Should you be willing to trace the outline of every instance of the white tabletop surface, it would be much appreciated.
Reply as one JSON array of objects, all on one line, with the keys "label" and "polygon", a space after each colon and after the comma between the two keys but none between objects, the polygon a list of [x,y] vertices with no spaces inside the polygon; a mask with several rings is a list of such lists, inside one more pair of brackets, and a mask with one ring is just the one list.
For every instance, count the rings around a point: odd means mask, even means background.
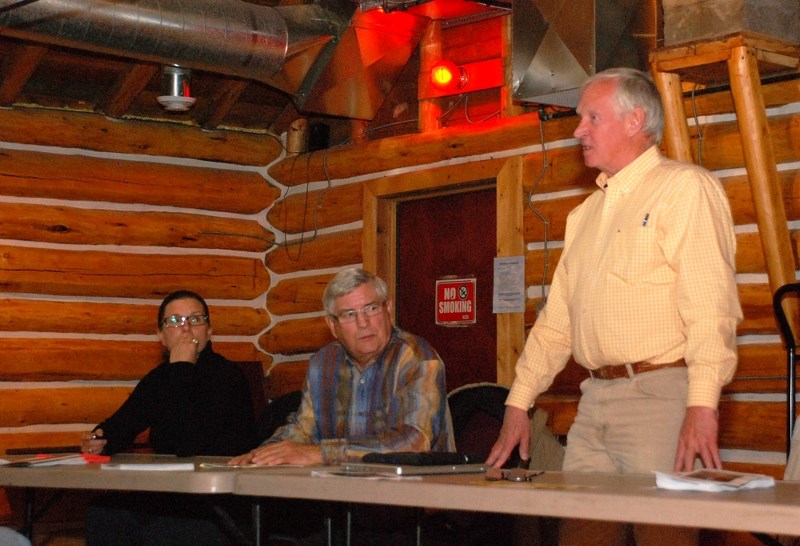
[{"label": "white tabletop surface", "polygon": [[481,474],[430,476],[419,479],[387,480],[368,480],[352,477],[315,477],[305,468],[282,473],[256,470],[244,470],[237,473],[235,489],[238,494],[315,499],[338,501],[519,514],[686,526],[691,527],[800,535],[800,482],[777,482],[774,488],[727,492],[672,491],[656,488],[654,475],[627,475],[548,472],[528,482],[486,482]]},{"label": "white tabletop surface", "polygon": [[[0,467],[0,486],[143,491],[160,491],[215,494],[228,493],[260,497],[280,497],[474,511],[672,525],[716,529],[800,535],[800,481],[777,481],[775,487],[728,492],[673,491],[656,488],[654,475],[630,475],[547,472],[529,482],[487,482],[481,474],[439,475],[398,479],[371,479],[343,476],[314,476],[311,472],[336,470],[322,467],[206,468],[200,462],[224,464],[225,458],[161,459],[146,459],[156,463],[175,462],[194,462],[194,471],[172,471],[103,469],[100,464],[69,465],[20,468]],[[145,462],[140,456],[126,462]],[[117,457],[113,462],[125,461]]]},{"label": "white tabletop surface", "polygon": [[[149,464],[151,470],[126,470],[112,469],[97,463],[23,467],[25,468],[0,466],[0,486],[48,488],[147,491],[218,494],[223,493],[233,493],[234,489],[236,472],[222,468],[209,470],[198,467],[200,462],[224,463],[228,458],[200,458],[184,459],[168,456],[122,456],[114,456],[111,462],[115,464],[127,463],[142,464]],[[195,470],[157,470],[160,465],[192,462]],[[23,457],[8,457],[5,459],[13,461]]]}]

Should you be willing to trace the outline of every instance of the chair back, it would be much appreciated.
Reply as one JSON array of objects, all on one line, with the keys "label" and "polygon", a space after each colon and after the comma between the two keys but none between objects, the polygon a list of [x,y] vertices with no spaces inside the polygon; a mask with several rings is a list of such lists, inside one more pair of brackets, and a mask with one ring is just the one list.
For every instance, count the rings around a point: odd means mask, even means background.
[{"label": "chair back", "polygon": [[267,405],[267,400],[265,390],[265,378],[261,361],[232,361],[242,372],[250,387],[252,404],[253,404],[254,417],[257,423],[261,417]]},{"label": "chair back", "polygon": [[[462,386],[452,391],[448,396],[448,403],[452,418],[457,452],[468,454],[471,460],[482,461],[486,460],[492,447],[497,439],[502,426],[505,410],[505,401],[508,395],[508,388],[495,383],[475,383]],[[509,467],[516,467],[519,463],[519,455],[515,449],[511,456],[504,466]]]}]

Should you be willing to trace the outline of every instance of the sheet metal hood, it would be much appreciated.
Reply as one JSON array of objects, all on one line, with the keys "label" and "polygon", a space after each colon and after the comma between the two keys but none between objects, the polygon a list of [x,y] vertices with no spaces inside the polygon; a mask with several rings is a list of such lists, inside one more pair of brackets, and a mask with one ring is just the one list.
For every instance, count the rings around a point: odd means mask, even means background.
[{"label": "sheet metal hood", "polygon": [[577,106],[580,85],[590,76],[607,68],[625,66],[646,69],[646,56],[642,59],[637,42],[630,30],[640,1],[634,0],[571,0],[567,2],[560,0],[514,0],[512,8],[512,70],[513,74],[512,95],[515,100],[572,107]]},{"label": "sheet metal hood", "polygon": [[416,47],[430,19],[405,13],[391,13],[391,26],[387,15],[377,10],[363,13],[349,0],[327,0],[323,2],[274,7],[261,6],[236,0],[0,0],[0,34],[22,39],[256,80],[288,93],[300,111],[361,119],[372,119]]}]

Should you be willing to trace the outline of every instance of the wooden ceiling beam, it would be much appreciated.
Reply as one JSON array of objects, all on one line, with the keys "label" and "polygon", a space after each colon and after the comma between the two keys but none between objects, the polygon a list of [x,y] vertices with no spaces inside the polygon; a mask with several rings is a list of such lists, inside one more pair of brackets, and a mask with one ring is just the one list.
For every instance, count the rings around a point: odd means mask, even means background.
[{"label": "wooden ceiling beam", "polygon": [[234,106],[243,92],[249,84],[249,80],[235,79],[225,79],[215,90],[214,94],[207,102],[207,107],[203,113],[199,115],[197,121],[200,126],[206,129],[214,129],[218,127],[227,114]]},{"label": "wooden ceiling beam", "polygon": [[287,131],[290,125],[297,119],[304,116],[298,111],[293,102],[290,99],[284,106],[280,113],[277,115],[270,126],[269,130],[274,134],[279,135]]},{"label": "wooden ceiling beam", "polygon": [[142,92],[153,77],[157,74],[159,67],[153,64],[148,64],[136,63],[122,73],[117,80],[105,101],[101,104],[99,104],[97,110],[102,112],[111,117],[118,118],[123,116],[130,108],[137,96]]},{"label": "wooden ceiling beam", "polygon": [[0,84],[0,106],[6,106],[11,105],[22,90],[35,71],[44,56],[48,50],[48,46],[24,44],[14,46],[12,52],[3,63]]}]

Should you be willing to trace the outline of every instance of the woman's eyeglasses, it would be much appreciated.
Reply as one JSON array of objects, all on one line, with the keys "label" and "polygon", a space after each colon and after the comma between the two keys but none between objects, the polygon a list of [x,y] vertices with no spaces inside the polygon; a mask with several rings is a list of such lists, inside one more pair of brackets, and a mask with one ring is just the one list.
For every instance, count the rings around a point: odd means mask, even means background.
[{"label": "woman's eyeglasses", "polygon": [[166,316],[162,321],[163,328],[178,328],[188,323],[191,326],[198,326],[208,324],[208,315],[192,315],[188,316],[174,315]]}]

